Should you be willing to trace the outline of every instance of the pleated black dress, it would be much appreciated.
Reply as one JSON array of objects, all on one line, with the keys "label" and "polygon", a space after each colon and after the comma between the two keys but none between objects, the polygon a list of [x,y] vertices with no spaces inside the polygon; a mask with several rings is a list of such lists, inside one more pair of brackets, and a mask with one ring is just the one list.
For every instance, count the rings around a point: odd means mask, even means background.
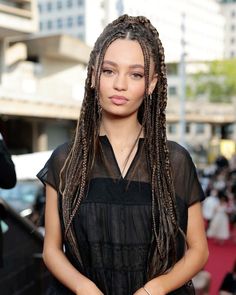
[{"label": "pleated black dress", "polygon": [[[131,295],[147,282],[147,271],[148,259],[152,237],[151,190],[147,163],[144,148],[144,139],[139,139],[137,152],[125,176],[121,178],[121,173],[114,154],[111,144],[106,136],[99,137],[105,161],[100,156],[96,157],[86,197],[83,201],[74,220],[74,224],[79,251],[82,259],[83,265],[74,260],[67,245],[65,245],[65,252],[69,260],[79,271],[92,280],[105,295]],[[168,142],[177,203],[180,227],[186,233],[188,207],[194,203],[204,199],[204,195],[196,174],[194,165],[187,151],[175,142]],[[40,180],[51,185],[58,191],[59,187],[59,173],[68,153],[69,147],[67,143],[56,149],[44,167],[37,175]],[[59,295],[73,294],[54,279],[48,294]],[[183,239],[178,237],[178,256],[179,260],[184,254],[185,243]],[[185,285],[171,294],[189,294],[189,287]],[[60,194],[58,194],[59,201],[60,205]]]}]

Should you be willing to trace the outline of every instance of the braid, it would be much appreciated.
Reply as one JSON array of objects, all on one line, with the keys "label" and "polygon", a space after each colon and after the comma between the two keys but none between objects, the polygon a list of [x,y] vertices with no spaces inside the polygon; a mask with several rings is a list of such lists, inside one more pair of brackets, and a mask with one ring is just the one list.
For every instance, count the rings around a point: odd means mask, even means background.
[{"label": "braid", "polygon": [[[89,177],[99,145],[98,139],[101,116],[99,102],[100,75],[105,54],[110,44],[117,39],[124,39],[135,40],[140,43],[144,58],[144,65],[145,87],[144,99],[138,113],[138,118],[144,130],[144,146],[149,170],[152,198],[151,210],[152,214],[152,252],[149,256],[149,265],[147,270],[149,278],[165,273],[176,261],[176,237],[178,230],[174,188],[172,179],[166,135],[166,121],[165,110],[167,102],[167,83],[164,50],[157,31],[152,25],[149,20],[141,16],[135,17],[124,15],[107,25],[97,40],[91,53],[88,66],[84,97],[72,147],[60,173],[60,189],[64,231],[64,238],[70,246],[73,254],[82,264],[76,241],[73,225],[73,218],[78,214],[81,203],[86,196],[88,189]],[[158,82],[152,94],[152,100],[148,94],[151,57],[154,62],[155,70],[158,75]],[[91,89],[92,75],[95,79],[95,88]]]}]

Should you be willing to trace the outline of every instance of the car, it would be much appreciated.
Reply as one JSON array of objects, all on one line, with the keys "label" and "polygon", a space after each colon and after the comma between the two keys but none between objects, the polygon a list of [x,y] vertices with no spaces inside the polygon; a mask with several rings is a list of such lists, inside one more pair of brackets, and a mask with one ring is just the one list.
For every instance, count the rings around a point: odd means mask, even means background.
[{"label": "car", "polygon": [[43,198],[44,194],[43,189],[44,191],[44,188],[40,181],[36,179],[30,179],[26,180],[19,180],[14,188],[10,189],[0,189],[0,197],[3,199],[22,216],[25,217],[31,215],[33,212],[37,203],[38,202]]}]

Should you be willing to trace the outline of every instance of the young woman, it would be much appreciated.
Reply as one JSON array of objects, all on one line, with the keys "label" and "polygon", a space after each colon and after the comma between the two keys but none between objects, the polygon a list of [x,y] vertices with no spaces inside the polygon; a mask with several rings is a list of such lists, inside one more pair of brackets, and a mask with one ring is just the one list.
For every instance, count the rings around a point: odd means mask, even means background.
[{"label": "young woman", "polygon": [[83,102],[75,136],[73,142],[58,147],[38,176],[46,185],[46,231],[43,256],[46,265],[57,280],[51,288],[50,294],[105,295],[134,295],[191,294],[192,290],[190,279],[205,265],[208,254],[200,203],[204,196],[198,181],[193,163],[187,151],[177,144],[166,140],[165,113],[167,98],[167,82],[163,48],[157,31],[145,17],[134,17],[123,15],[106,27],[96,42],[90,58]]}]

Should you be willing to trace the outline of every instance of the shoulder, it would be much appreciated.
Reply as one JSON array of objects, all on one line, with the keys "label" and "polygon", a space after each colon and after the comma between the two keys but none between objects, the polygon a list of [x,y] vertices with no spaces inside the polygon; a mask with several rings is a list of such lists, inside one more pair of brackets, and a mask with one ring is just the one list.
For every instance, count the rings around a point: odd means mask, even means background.
[{"label": "shoulder", "polygon": [[50,160],[53,161],[57,162],[59,165],[59,163],[63,163],[66,159],[70,151],[71,147],[71,142],[66,142],[62,144],[55,148],[51,155]]},{"label": "shoulder", "polygon": [[186,148],[174,141],[167,140],[167,146],[169,151],[170,161],[179,162],[187,161],[191,161],[191,157],[189,153]]}]

